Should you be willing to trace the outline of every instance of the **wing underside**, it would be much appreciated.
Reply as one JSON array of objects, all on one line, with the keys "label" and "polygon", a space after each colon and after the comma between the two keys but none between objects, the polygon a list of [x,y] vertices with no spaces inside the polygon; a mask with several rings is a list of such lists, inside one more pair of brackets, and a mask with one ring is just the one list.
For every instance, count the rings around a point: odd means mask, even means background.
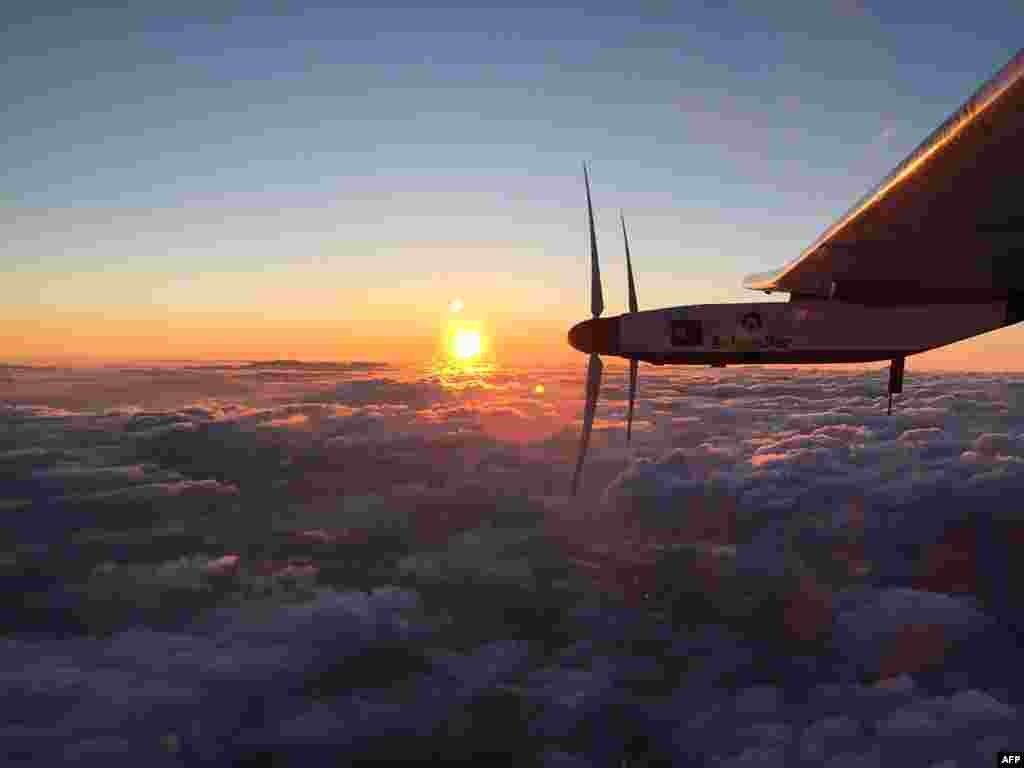
[{"label": "wing underside", "polygon": [[747,276],[743,286],[755,290],[837,298],[866,304],[959,303],[998,300],[1024,290],[1024,196],[1020,193],[1024,178],[1024,48],[888,176],[860,200],[792,263],[776,271]]}]

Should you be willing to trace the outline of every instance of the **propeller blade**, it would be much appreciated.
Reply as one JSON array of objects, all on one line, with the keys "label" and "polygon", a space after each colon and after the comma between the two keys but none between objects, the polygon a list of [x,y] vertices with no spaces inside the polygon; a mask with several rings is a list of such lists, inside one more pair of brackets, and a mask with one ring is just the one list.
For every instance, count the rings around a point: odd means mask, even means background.
[{"label": "propeller blade", "polygon": [[588,211],[592,273],[591,294],[592,312],[593,317],[598,317],[602,314],[604,307],[597,244],[592,206],[588,170],[585,162],[583,166],[585,181]]},{"label": "propeller blade", "polygon": [[631,439],[631,428],[633,419],[635,398],[637,386],[638,368],[638,360],[630,359],[630,366],[629,401],[628,407],[627,424],[627,444]]},{"label": "propeller blade", "polygon": [[603,369],[603,364],[598,354],[591,354],[588,365],[586,385],[586,400],[582,428],[580,448],[572,482],[571,494],[575,497],[579,485],[579,481],[587,450],[593,425]]},{"label": "propeller blade", "polygon": [[631,264],[630,252],[627,232],[622,211],[620,209],[620,218],[624,238],[627,267],[629,312],[637,312],[638,308],[636,290],[633,272]]}]

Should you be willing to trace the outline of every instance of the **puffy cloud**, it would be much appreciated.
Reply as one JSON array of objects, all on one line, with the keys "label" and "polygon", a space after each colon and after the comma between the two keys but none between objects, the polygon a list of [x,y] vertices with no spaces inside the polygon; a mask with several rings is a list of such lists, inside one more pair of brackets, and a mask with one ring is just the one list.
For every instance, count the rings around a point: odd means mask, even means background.
[{"label": "puffy cloud", "polygon": [[841,604],[836,616],[837,632],[836,640],[846,656],[857,660],[869,675],[885,678],[903,672],[916,672],[941,661],[946,653],[985,628],[991,620],[963,598],[903,588],[892,588],[863,596],[854,592],[849,595],[858,603],[848,607]]},{"label": "puffy cloud", "polygon": [[327,389],[306,396],[307,401],[336,403],[353,406],[360,406],[374,404],[400,404],[413,407],[424,407],[447,399],[447,393],[443,387],[429,382],[403,381],[387,378],[366,378],[343,381]]},{"label": "puffy cloud", "polygon": [[259,423],[257,427],[268,428],[303,428],[309,425],[309,415],[301,413],[295,413],[286,416]]},{"label": "puffy cloud", "polygon": [[161,498],[182,496],[197,497],[208,495],[221,496],[238,496],[238,488],[231,484],[224,484],[212,479],[203,480],[182,480],[171,482],[149,483],[95,493],[81,497],[75,497],[76,501],[124,502],[151,501]]},{"label": "puffy cloud", "polygon": [[22,598],[6,624],[4,682],[25,717],[1,730],[10,750],[48,762],[90,758],[242,761],[261,751],[299,754],[344,744],[355,754],[399,754],[395,735],[440,753],[461,741],[484,749],[486,727],[511,728],[527,760],[597,762],[644,747],[650,761],[716,758],[722,763],[884,765],[909,749],[937,757],[940,746],[965,765],[1019,725],[1019,677],[1008,664],[1022,602],[1014,590],[1024,529],[1017,501],[1024,490],[1024,423],[1017,383],[995,376],[912,374],[888,418],[881,372],[644,369],[631,446],[624,442],[626,375],[609,365],[579,499],[564,499],[578,445],[582,384],[579,370],[422,373],[377,365],[270,361],[245,365],[84,371],[11,370],[0,412],[1,583]]},{"label": "puffy cloud", "polygon": [[1024,454],[1024,443],[1018,435],[1012,436],[1006,433],[985,433],[978,436],[973,442],[971,447],[979,454],[989,456],[1019,456]]}]

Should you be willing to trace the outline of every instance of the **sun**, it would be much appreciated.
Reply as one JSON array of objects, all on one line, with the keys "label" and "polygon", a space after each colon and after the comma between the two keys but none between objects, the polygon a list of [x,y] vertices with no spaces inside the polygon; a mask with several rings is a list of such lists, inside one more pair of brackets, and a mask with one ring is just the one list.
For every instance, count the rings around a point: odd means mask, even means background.
[{"label": "sun", "polygon": [[459,330],[456,333],[452,342],[452,350],[456,358],[463,360],[468,360],[476,357],[480,354],[482,346],[481,337],[478,332],[469,330]]}]

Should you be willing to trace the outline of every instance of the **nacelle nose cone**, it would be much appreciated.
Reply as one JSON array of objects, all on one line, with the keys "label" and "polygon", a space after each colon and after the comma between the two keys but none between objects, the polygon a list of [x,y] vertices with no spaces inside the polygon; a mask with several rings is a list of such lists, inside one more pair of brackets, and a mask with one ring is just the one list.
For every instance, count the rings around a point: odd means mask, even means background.
[{"label": "nacelle nose cone", "polygon": [[591,334],[589,326],[590,321],[585,321],[575,325],[569,330],[568,337],[569,344],[575,349],[585,353],[589,352],[591,345]]},{"label": "nacelle nose cone", "polygon": [[611,318],[596,318],[584,321],[572,327],[569,332],[568,337],[569,344],[577,350],[588,354],[592,353],[614,355],[618,354],[619,346],[619,317]]}]

